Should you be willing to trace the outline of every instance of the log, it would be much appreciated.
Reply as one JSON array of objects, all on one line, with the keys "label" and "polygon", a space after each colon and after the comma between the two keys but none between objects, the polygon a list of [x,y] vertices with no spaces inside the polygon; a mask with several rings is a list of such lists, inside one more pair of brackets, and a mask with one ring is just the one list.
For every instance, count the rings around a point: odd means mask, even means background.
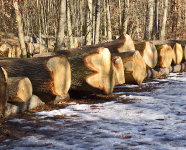
[{"label": "log", "polygon": [[145,42],[140,42],[135,44],[135,49],[139,51],[145,62],[147,66],[147,68],[153,68],[157,65],[158,57],[158,56],[156,48],[151,42],[147,41]]},{"label": "log", "polygon": [[26,102],[31,98],[33,89],[32,90],[32,85],[30,80],[26,77],[9,77],[8,82],[9,80],[8,85],[9,97],[8,101],[11,102]]},{"label": "log", "polygon": [[[66,54],[72,54],[74,55],[79,53],[82,54],[80,53],[85,53],[90,50],[95,52],[99,47],[103,47],[108,48],[111,53],[119,53],[129,51],[135,51],[135,48],[134,43],[130,36],[126,34],[125,36],[124,34],[120,36],[121,37],[113,41],[103,43],[95,45],[91,45],[85,46],[80,47],[67,50],[66,49]],[[56,54],[64,54],[64,50],[57,51]],[[37,57],[39,56],[38,54]]]},{"label": "log", "polygon": [[8,78],[7,72],[3,69],[5,68],[0,67],[0,117],[3,116],[4,116],[7,102],[8,98],[8,92],[7,88]]},{"label": "log", "polygon": [[183,50],[183,60],[186,61],[186,44]]},{"label": "log", "polygon": [[170,66],[172,62],[173,54],[173,49],[171,48],[172,47],[166,44],[162,44],[164,45],[156,45],[156,47],[158,54],[158,62],[157,67],[162,68],[166,68]]},{"label": "log", "polygon": [[125,78],[125,83],[129,83],[127,84],[134,83],[141,84],[145,78],[146,76],[146,66],[145,62],[139,52],[140,51],[137,51],[133,52],[126,52],[117,54],[113,54],[119,56],[122,58],[124,68]]},{"label": "log", "polygon": [[183,56],[183,50],[181,44],[177,43],[171,45],[173,50],[173,63],[176,65],[180,64],[182,62]]},{"label": "log", "polygon": [[156,78],[160,78],[160,77],[168,75],[170,72],[169,68],[156,68],[154,69],[147,69],[146,73],[147,75],[146,74],[146,79],[150,79],[153,78],[151,79]]},{"label": "log", "polygon": [[186,71],[186,63],[182,63],[178,65],[169,66],[171,67],[168,68],[170,72],[174,72],[174,73]]},{"label": "log", "polygon": [[33,93],[39,96],[42,92],[45,95],[55,95],[53,96],[60,95],[58,96],[66,95],[70,87],[71,79],[71,71],[69,62],[66,56],[62,55],[61,56],[57,56],[38,58],[34,58],[22,59],[12,58],[0,59],[0,65],[4,67],[7,71],[9,75],[9,76],[13,77],[20,76],[25,76],[29,78],[32,84],[33,88]]},{"label": "log", "polygon": [[122,74],[118,75],[119,73],[123,71],[123,68],[121,58],[117,57],[116,59],[116,57],[111,60],[111,55],[108,49],[106,48],[101,48],[103,47],[99,48],[94,52],[92,52],[93,50],[88,51],[85,53],[80,54],[76,55],[69,55],[69,59],[71,64],[72,74],[72,81],[71,90],[74,91],[98,92],[102,92],[102,91],[106,94],[111,94],[115,85],[124,83],[124,77],[122,77]]}]

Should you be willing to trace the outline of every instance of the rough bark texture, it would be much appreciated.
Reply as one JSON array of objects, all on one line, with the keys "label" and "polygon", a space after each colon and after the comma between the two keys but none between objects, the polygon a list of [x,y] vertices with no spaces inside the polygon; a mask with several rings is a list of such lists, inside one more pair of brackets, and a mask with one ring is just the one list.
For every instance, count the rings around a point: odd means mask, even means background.
[{"label": "rough bark texture", "polygon": [[19,11],[18,1],[14,0],[13,2],[16,16],[16,20],[18,28],[18,35],[21,48],[21,53],[22,57],[26,57],[27,55],[26,48],[24,40],[24,34],[23,27],[22,23],[21,14]]},{"label": "rough bark texture", "polygon": [[122,58],[124,68],[125,78],[125,83],[134,83],[141,84],[145,78],[146,76],[146,66],[145,62],[139,52],[140,51],[137,51],[133,52],[126,52],[118,54],[113,54],[119,56]]},{"label": "rough bark texture", "polygon": [[144,38],[146,40],[150,40],[151,38],[152,31],[153,25],[153,0],[147,0],[147,4],[146,19],[145,29]]},{"label": "rough bark texture", "polygon": [[165,0],[164,3],[164,7],[163,18],[162,27],[160,33],[160,40],[164,40],[165,39],[166,31],[165,33],[166,29],[165,31],[166,26],[167,16],[168,4],[168,0]]},{"label": "rough bark texture", "polygon": [[95,30],[95,37],[94,44],[98,44],[99,42],[99,36],[100,32],[99,34],[100,26],[100,21],[101,17],[100,19],[101,15],[100,12],[101,14],[101,0],[97,0],[96,7],[96,20],[95,25],[96,23]]},{"label": "rough bark texture", "polygon": [[182,62],[183,56],[183,50],[181,44],[176,43],[176,44],[171,45],[173,49],[173,63],[176,65],[180,64]]},{"label": "rough bark texture", "polygon": [[156,47],[158,54],[158,62],[157,66],[161,68],[166,68],[170,66],[172,62],[173,54],[173,49],[171,48],[172,47],[166,44],[162,45],[156,45]]},{"label": "rough bark texture", "polygon": [[7,102],[8,98],[8,91],[7,86],[8,80],[8,76],[5,70],[1,67],[0,68],[0,117],[3,116],[4,116]]},{"label": "rough bark texture", "polygon": [[112,61],[111,59],[111,55],[108,49],[106,48],[99,48],[97,49],[91,49],[88,51],[80,53],[76,53],[74,56],[72,53],[68,55],[71,64],[72,74],[72,81],[71,90],[78,91],[83,91],[94,92],[100,90],[107,94],[111,94],[116,83],[121,84],[123,83],[122,74],[118,76],[118,72],[122,72],[120,71],[124,69],[123,68],[121,64],[122,63],[117,57],[117,61],[116,62],[114,57]]},{"label": "rough bark texture", "polygon": [[59,56],[47,57],[40,58],[20,59],[6,58],[8,59],[0,59],[0,63],[7,71],[10,77],[25,76],[29,78],[33,86],[33,92],[37,94],[42,93],[47,93],[53,95],[62,95],[67,94],[68,91],[70,87],[71,77],[71,71],[69,62],[67,58],[63,55]]},{"label": "rough bark texture", "polygon": [[[113,41],[108,42],[95,45],[91,45],[80,47],[74,49],[70,49],[67,51],[57,51],[56,54],[72,54],[74,55],[79,53],[81,54],[86,53],[84,54],[91,52],[89,53],[93,52],[97,50],[97,48],[102,47],[108,48],[111,53],[119,53],[129,51],[135,51],[135,48],[134,43],[130,36],[126,34],[125,36],[124,34],[120,36],[121,37]],[[88,50],[89,52],[87,52]]]},{"label": "rough bark texture", "polygon": [[139,42],[141,43],[136,43],[135,45],[135,49],[139,51],[145,62],[148,68],[153,68],[157,65],[158,57],[157,51],[155,46],[150,42]]},{"label": "rough bark texture", "polygon": [[26,77],[9,77],[8,81],[8,85],[9,99],[8,101],[11,102],[25,102],[29,100],[31,98],[33,89],[32,90],[32,85],[30,80]]},{"label": "rough bark texture", "polygon": [[86,41],[86,45],[91,45],[92,41],[92,0],[87,0],[87,9],[86,22],[87,30]]},{"label": "rough bark texture", "polygon": [[106,0],[106,9],[107,23],[107,38],[109,41],[112,40],[112,33],[111,20],[110,11],[110,7],[109,0]]},{"label": "rough bark texture", "polygon": [[58,22],[58,28],[56,42],[55,48],[54,50],[56,51],[62,49],[63,39],[64,41],[64,34],[65,36],[64,31],[66,19],[66,0],[61,0],[60,7],[60,18]]}]

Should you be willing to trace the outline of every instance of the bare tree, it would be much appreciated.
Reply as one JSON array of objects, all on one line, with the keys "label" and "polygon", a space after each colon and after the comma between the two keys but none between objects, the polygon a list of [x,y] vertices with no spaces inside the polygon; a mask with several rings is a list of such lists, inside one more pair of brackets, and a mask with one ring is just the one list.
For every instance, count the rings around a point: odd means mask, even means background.
[{"label": "bare tree", "polygon": [[95,38],[94,43],[97,44],[99,43],[99,36],[100,32],[99,34],[100,26],[100,18],[101,20],[100,15],[100,3],[101,5],[100,0],[97,0],[96,7],[96,15],[95,28]]},{"label": "bare tree", "polygon": [[87,0],[87,12],[86,17],[87,15],[86,20],[87,31],[86,36],[86,45],[91,45],[92,43],[92,9],[93,11],[92,6],[92,0]]},{"label": "bare tree", "polygon": [[168,4],[168,0],[165,0],[164,3],[164,7],[163,20],[160,34],[160,39],[163,40],[165,39],[165,30],[167,18],[167,14]]},{"label": "bare tree", "polygon": [[54,51],[56,51],[62,48],[62,46],[64,39],[64,35],[65,37],[64,31],[66,19],[66,0],[61,0],[60,7],[60,13],[59,18],[58,29],[57,34],[56,43]]},{"label": "bare tree", "polygon": [[108,40],[112,40],[112,31],[111,22],[110,9],[109,0],[106,0],[106,8],[107,22],[107,38]]},{"label": "bare tree", "polygon": [[122,33],[126,34],[127,33],[127,29],[129,20],[129,0],[125,0],[124,3],[123,17],[122,21],[123,19],[122,24]]},{"label": "bare tree", "polygon": [[146,19],[145,28],[144,39],[146,40],[150,40],[151,38],[152,31],[153,27],[153,0],[147,0],[147,6]]},{"label": "bare tree", "polygon": [[22,58],[27,57],[26,46],[25,45],[24,38],[24,34],[22,22],[21,14],[19,10],[19,8],[18,1],[14,0],[13,2],[14,10],[15,8],[16,20],[18,28],[18,34],[21,50],[21,56],[24,57]]}]

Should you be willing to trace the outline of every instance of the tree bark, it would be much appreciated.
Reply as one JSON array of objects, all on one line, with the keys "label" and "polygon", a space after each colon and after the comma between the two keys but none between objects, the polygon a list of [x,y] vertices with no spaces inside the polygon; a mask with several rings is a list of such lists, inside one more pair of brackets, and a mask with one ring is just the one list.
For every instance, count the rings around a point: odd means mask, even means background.
[{"label": "tree bark", "polygon": [[93,28],[92,21],[93,23],[92,16],[92,10],[93,12],[92,5],[92,0],[87,0],[87,12],[86,16],[87,14],[86,21],[87,30],[86,37],[86,45],[91,45],[92,43],[92,26]]},{"label": "tree bark", "polygon": [[9,100],[7,101],[12,102],[26,102],[31,98],[33,89],[32,90],[32,85],[30,80],[26,77],[9,77],[8,80],[8,84]]},{"label": "tree bark", "polygon": [[57,95],[61,96],[66,95],[70,87],[71,79],[71,72],[70,65],[68,60],[65,56],[61,55],[61,56],[46,57],[40,58],[16,59],[11,58],[7,59],[0,59],[0,63],[7,71],[10,77],[25,76],[29,78],[33,86],[33,93],[39,96],[40,94],[44,93],[52,95]]},{"label": "tree bark", "polygon": [[72,28],[71,23],[70,10],[70,5],[69,0],[66,0],[67,8],[67,24],[68,32],[69,44],[69,48],[74,48],[73,41]]},{"label": "tree bark", "polygon": [[124,76],[122,79],[122,74],[118,74],[124,70],[120,60],[119,58],[113,58],[111,61],[111,55],[108,49],[106,48],[101,48],[103,47],[99,48],[91,49],[87,51],[80,51],[75,53],[71,53],[67,54],[68,57],[70,61],[72,72],[72,79],[71,90],[73,91],[77,91],[98,92],[102,92],[102,91],[106,94],[111,94],[116,83],[117,84],[122,84],[124,81]]},{"label": "tree bark", "polygon": [[27,57],[26,46],[25,47],[24,36],[23,25],[22,24],[21,13],[19,11],[18,1],[14,0],[13,1],[14,7],[16,16],[16,20],[18,28],[18,34],[21,50],[21,56],[24,57],[22,58]]},{"label": "tree bark", "polygon": [[164,6],[163,19],[162,25],[160,33],[160,40],[165,40],[165,33],[166,35],[165,31],[167,18],[168,2],[168,0],[165,0],[164,2]]},{"label": "tree bark", "polygon": [[153,68],[157,65],[158,57],[157,51],[155,46],[150,42],[139,42],[141,43],[136,43],[135,45],[135,49],[139,51],[145,62],[147,66],[147,68]]},{"label": "tree bark", "polygon": [[155,16],[154,23],[153,32],[153,36],[152,34],[153,40],[159,39],[158,38],[159,24],[159,0],[155,0]]},{"label": "tree bark", "polygon": [[151,38],[152,31],[153,25],[153,0],[147,0],[147,6],[146,19],[145,28],[144,39],[146,40],[150,40]]},{"label": "tree bark", "polygon": [[129,51],[135,51],[135,48],[134,43],[130,36],[126,34],[125,36],[124,34],[120,36],[121,37],[113,41],[102,43],[96,45],[92,45],[84,46],[72,49],[70,49],[67,51],[57,51],[56,54],[72,54],[85,53],[86,55],[87,51],[95,51],[98,49],[96,48],[103,47],[108,48],[111,53],[119,53]]},{"label": "tree bark", "polygon": [[166,68],[170,66],[172,62],[173,56],[173,49],[171,48],[172,47],[166,44],[162,45],[156,45],[156,47],[158,54],[158,62],[157,67],[164,68]]},{"label": "tree bark", "polygon": [[183,57],[183,50],[181,44],[176,43],[171,45],[173,50],[173,62],[175,65],[179,65],[182,61]]},{"label": "tree bark", "polygon": [[110,42],[112,39],[112,30],[111,23],[110,10],[109,0],[106,0],[106,8],[107,22],[107,38]]},{"label": "tree bark", "polygon": [[5,70],[1,67],[0,68],[0,117],[5,115],[5,111],[8,98],[8,91],[7,86],[8,80],[8,76]]},{"label": "tree bark", "polygon": [[99,36],[100,32],[99,34],[100,26],[100,18],[101,20],[100,16],[101,17],[100,13],[102,12],[100,12],[101,10],[100,6],[101,8],[101,2],[100,1],[102,0],[97,0],[96,9],[96,17],[95,26],[96,24],[95,29],[95,39],[94,44],[98,44],[99,42]]},{"label": "tree bark", "polygon": [[54,51],[61,50],[62,48],[64,37],[65,36],[64,31],[66,19],[65,20],[66,16],[66,0],[61,0],[60,7],[60,12],[58,24],[58,29],[57,34],[56,43]]},{"label": "tree bark", "polygon": [[124,4],[123,17],[123,21],[122,30],[123,32],[121,33],[126,34],[127,33],[127,29],[129,20],[129,0],[124,0]]}]

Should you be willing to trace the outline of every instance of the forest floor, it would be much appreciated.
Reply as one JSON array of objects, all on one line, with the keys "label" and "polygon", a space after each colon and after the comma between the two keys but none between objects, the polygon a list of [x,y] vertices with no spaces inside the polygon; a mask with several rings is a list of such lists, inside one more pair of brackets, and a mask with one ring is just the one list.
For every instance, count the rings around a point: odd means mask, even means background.
[{"label": "forest floor", "polygon": [[37,108],[31,112],[27,112],[2,121],[0,125],[0,150],[5,150],[9,149],[22,150],[56,149],[59,150],[63,149],[68,150],[74,149],[87,150],[91,149],[100,150],[108,150],[113,149],[122,150],[155,150],[186,150],[186,72],[184,73],[171,73],[168,78],[162,79],[155,79],[149,82],[143,83],[140,87],[136,85],[128,85],[116,87],[112,96],[93,95],[80,97],[75,99],[73,98],[57,106],[49,106]]}]

